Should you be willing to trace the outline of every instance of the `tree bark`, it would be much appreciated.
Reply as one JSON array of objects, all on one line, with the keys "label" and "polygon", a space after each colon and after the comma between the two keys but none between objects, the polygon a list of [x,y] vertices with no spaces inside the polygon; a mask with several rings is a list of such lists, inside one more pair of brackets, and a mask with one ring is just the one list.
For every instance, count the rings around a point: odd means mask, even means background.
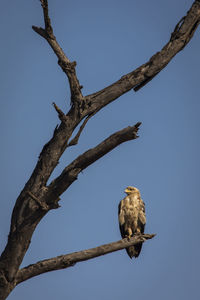
[{"label": "tree bark", "polygon": [[149,239],[151,239],[156,235],[152,234],[145,234],[141,235],[137,235],[130,239],[131,240],[125,239],[119,240],[119,241],[103,245],[93,248],[69,254],[59,256],[44,260],[38,262],[30,265],[22,269],[17,273],[16,280],[16,285],[26,280],[44,273],[52,271],[64,269],[74,266],[76,263],[84,261],[113,252],[126,248],[129,246],[135,245],[138,243],[144,242]]},{"label": "tree bark", "polygon": [[[122,130],[116,133],[92,149],[88,150],[77,158],[63,170],[63,172],[47,186],[47,181],[58,163],[60,158],[65,150],[70,146],[76,144],[87,121],[105,106],[118,98],[125,93],[132,89],[136,91],[145,85],[157,75],[170,61],[175,55],[185,47],[192,37],[200,22],[200,0],[196,0],[191,7],[186,16],[179,21],[171,35],[169,42],[164,46],[162,50],[151,57],[149,61],[128,74],[125,75],[117,81],[109,86],[99,91],[89,95],[83,96],[76,72],[76,62],[71,62],[65,54],[56,39],[52,28],[48,10],[48,0],[41,0],[44,18],[45,29],[33,26],[34,31],[47,41],[55,53],[58,59],[58,63],[67,77],[70,85],[71,95],[71,108],[68,113],[63,113],[54,102],[54,107],[61,121],[60,126],[55,128],[53,135],[49,142],[44,146],[34,170],[16,202],[13,211],[11,221],[11,225],[7,244],[0,258],[0,300],[5,299],[16,285],[20,265],[29,246],[32,235],[37,225],[49,210],[58,208],[59,197],[77,178],[79,172],[113,149],[123,142],[137,138],[137,131],[140,123]],[[76,138],[69,141],[75,128],[83,121]]]}]

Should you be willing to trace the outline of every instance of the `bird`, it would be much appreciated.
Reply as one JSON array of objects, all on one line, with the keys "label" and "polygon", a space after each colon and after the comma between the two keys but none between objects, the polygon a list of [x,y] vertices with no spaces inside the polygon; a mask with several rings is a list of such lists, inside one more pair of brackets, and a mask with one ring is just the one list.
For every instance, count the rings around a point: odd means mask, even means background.
[{"label": "bird", "polygon": [[[118,212],[119,226],[122,238],[127,238],[129,239],[135,235],[139,234],[143,234],[146,222],[145,209],[145,205],[141,198],[140,193],[140,192],[137,188],[132,186],[128,186],[124,191],[127,195],[125,198],[120,201],[118,208]],[[127,247],[126,250],[131,260],[134,256],[136,259],[139,255],[142,247],[142,243],[140,243],[133,246]]]}]

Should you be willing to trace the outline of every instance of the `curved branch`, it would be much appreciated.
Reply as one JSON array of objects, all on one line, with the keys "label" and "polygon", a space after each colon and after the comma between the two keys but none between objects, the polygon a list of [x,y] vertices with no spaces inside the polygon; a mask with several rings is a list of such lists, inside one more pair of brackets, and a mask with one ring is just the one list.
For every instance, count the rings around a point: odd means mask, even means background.
[{"label": "curved branch", "polygon": [[91,117],[93,117],[96,112],[96,111],[93,113],[88,115],[83,122],[83,123],[80,127],[77,134],[76,135],[73,139],[69,142],[68,147],[72,146],[77,145],[81,134],[87,123]]},{"label": "curved branch", "polygon": [[114,83],[107,87],[95,93],[91,94],[86,97],[86,101],[89,106],[86,113],[90,113],[97,109],[99,109],[103,107],[116,99],[133,88],[136,92],[150,81],[170,62],[172,58],[186,46],[193,36],[200,22],[200,1],[196,0],[188,12],[186,16],[182,18],[175,27],[174,31],[171,35],[170,41],[163,47],[161,51],[152,56],[148,62],[142,65],[135,70],[125,75],[120,79]]},{"label": "curved branch", "polygon": [[141,122],[139,122],[133,126],[127,127],[113,134],[99,144],[95,147],[85,152],[79,156],[71,163],[64,169],[60,176],[53,180],[48,187],[48,191],[45,197],[47,200],[47,203],[49,198],[50,201],[57,200],[60,195],[77,179],[78,174],[89,166],[122,143],[131,140],[138,138],[137,133]]},{"label": "curved branch", "polygon": [[56,270],[65,269],[69,267],[73,266],[78,262],[84,261],[113,252],[126,248],[129,246],[135,245],[139,243],[144,242],[149,239],[152,239],[156,234],[144,234],[142,235],[137,235],[133,237],[129,241],[127,238],[114,242],[86,250],[81,251],[59,256],[52,258],[40,261],[34,264],[28,266],[18,271],[16,278],[16,285],[26,280],[44,273]]}]

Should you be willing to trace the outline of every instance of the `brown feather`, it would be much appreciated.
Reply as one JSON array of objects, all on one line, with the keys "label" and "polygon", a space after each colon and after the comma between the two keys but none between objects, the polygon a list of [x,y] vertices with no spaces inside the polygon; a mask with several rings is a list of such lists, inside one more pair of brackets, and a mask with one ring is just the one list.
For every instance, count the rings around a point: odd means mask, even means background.
[{"label": "brown feather", "polygon": [[[138,189],[133,187],[129,187],[124,190],[127,194],[127,195],[119,204],[118,210],[119,224],[121,234],[122,238],[129,238],[135,235],[136,234],[140,234],[144,233],[145,223],[146,223],[145,208],[144,202],[142,200],[140,196],[140,193]],[[134,257],[138,257],[140,253],[142,247],[142,243],[126,248],[126,250],[130,258]]]}]

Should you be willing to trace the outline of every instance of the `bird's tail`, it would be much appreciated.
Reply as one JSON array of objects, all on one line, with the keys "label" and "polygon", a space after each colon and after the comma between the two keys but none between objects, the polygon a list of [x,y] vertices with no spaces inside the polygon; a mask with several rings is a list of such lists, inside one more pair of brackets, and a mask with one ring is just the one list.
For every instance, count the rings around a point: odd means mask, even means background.
[{"label": "bird's tail", "polygon": [[134,257],[137,258],[139,255],[141,251],[142,245],[142,243],[140,243],[133,246],[129,246],[131,247],[126,248],[126,250],[128,254],[131,259]]}]

